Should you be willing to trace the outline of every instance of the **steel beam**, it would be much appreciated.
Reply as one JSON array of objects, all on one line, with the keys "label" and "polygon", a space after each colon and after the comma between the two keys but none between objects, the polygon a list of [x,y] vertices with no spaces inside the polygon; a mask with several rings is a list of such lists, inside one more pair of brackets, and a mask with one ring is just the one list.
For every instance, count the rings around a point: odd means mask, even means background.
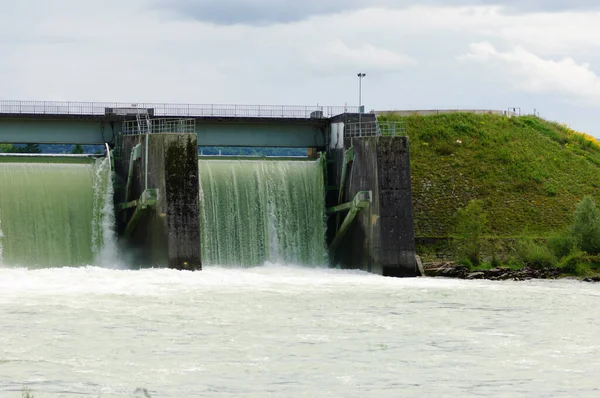
[{"label": "steel beam", "polygon": [[325,132],[311,123],[296,123],[292,122],[284,123],[280,121],[272,121],[261,123],[205,123],[197,120],[196,127],[199,146],[223,146],[246,147],[289,147],[304,148],[313,147],[322,148],[326,146]]},{"label": "steel beam", "polygon": [[100,145],[114,140],[114,135],[111,125],[102,121],[95,120],[73,119],[56,119],[16,118],[12,119],[8,118],[0,118],[0,143],[20,143],[25,144],[29,143],[46,144],[67,144]]},{"label": "steel beam", "polygon": [[125,210],[131,208],[135,208],[133,213],[126,225],[125,232],[125,236],[130,237],[135,229],[144,211],[149,207],[155,206],[157,202],[158,198],[158,189],[147,189],[141,195],[140,199],[136,200],[126,203],[120,205],[121,210]]},{"label": "steel beam", "polygon": [[348,212],[345,218],[337,232],[329,248],[330,252],[334,252],[341,242],[353,220],[361,209],[369,206],[372,200],[372,191],[361,191],[356,194],[354,199],[350,202],[328,208],[327,213],[328,215],[337,213],[348,210]]},{"label": "steel beam", "polygon": [[[324,119],[228,118],[200,118],[195,118],[199,146],[269,147],[312,148],[324,148],[326,144],[325,128],[327,123]],[[0,143],[74,144],[95,144],[114,143],[117,135],[121,131],[123,119],[119,121],[109,117],[91,116],[70,117],[57,115],[22,115],[18,116],[0,114]]]}]

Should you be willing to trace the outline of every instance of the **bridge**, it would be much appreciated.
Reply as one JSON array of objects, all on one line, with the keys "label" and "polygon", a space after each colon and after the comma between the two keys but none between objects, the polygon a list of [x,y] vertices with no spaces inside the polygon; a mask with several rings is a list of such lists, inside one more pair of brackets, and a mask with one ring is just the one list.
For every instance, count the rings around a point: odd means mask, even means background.
[{"label": "bridge", "polygon": [[120,232],[143,257],[143,264],[166,264],[173,269],[200,269],[202,264],[200,241],[200,212],[198,146],[292,147],[317,148],[323,170],[326,196],[325,201],[329,216],[327,229],[331,262],[345,267],[362,269],[388,276],[414,276],[418,274],[415,258],[408,138],[396,123],[377,123],[375,113],[363,114],[365,108],[317,106],[142,104],[72,102],[0,101],[0,143],[75,144],[109,144],[114,147],[113,169],[119,183],[114,186]]},{"label": "bridge", "polygon": [[151,120],[167,120],[174,119],[193,120],[193,128],[198,137],[198,146],[287,147],[313,147],[322,148],[327,145],[327,130],[330,118],[343,113],[355,113],[359,111],[359,107],[323,106],[248,105],[182,104],[81,102],[26,101],[0,101],[0,143],[77,144],[114,144],[118,135],[127,132],[127,123],[136,121],[136,114],[143,113],[148,115]]}]

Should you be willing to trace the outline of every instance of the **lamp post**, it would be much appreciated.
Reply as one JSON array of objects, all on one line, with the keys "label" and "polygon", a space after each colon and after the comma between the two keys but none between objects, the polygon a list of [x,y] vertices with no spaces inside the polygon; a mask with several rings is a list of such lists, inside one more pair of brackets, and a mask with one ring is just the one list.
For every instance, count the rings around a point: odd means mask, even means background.
[{"label": "lamp post", "polygon": [[362,136],[362,78],[366,76],[366,75],[367,74],[362,72],[357,74],[357,75],[359,79],[359,97],[358,101],[359,111],[359,136]]}]

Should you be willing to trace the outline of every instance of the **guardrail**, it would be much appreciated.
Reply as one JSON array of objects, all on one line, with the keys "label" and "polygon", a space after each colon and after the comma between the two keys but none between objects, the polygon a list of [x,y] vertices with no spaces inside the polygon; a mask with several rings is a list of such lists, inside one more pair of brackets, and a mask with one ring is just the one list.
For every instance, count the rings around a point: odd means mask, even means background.
[{"label": "guardrail", "polygon": [[[504,110],[475,109],[447,109],[413,110],[380,110],[374,111],[377,116],[387,116],[391,115],[400,116],[410,116],[417,115],[424,116],[448,114],[459,113],[488,114],[512,117],[513,116],[521,116],[520,108],[509,108],[508,111]],[[520,112],[512,111],[510,109],[518,109]]]},{"label": "guardrail", "polygon": [[233,105],[199,104],[133,103],[89,102],[24,101],[2,100],[0,104],[0,114],[63,115],[124,115],[120,110],[125,110],[131,114],[131,110],[141,109],[150,110],[153,117],[252,117],[287,118],[326,118],[345,113],[357,113],[360,108],[345,106],[305,106],[283,105]]},{"label": "guardrail", "polygon": [[344,129],[344,135],[347,137],[376,136],[405,136],[406,132],[403,126],[403,123],[395,121],[384,121],[380,122],[376,121],[363,121],[365,122],[349,123],[345,124]]},{"label": "guardrail", "polygon": [[195,119],[160,119],[147,119],[149,120],[142,119],[141,124],[136,120],[128,120],[123,123],[122,134],[126,135],[133,134],[143,134],[147,132],[152,133],[195,133]]}]

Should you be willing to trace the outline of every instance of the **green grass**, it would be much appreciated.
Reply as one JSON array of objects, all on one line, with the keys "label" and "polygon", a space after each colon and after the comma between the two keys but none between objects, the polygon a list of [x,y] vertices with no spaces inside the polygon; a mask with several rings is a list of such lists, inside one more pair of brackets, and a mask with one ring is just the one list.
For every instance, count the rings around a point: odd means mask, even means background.
[{"label": "green grass", "polygon": [[478,115],[465,113],[428,116],[386,117],[380,119],[402,122],[410,140],[411,170],[415,235],[426,243],[418,245],[418,251],[427,260],[434,260],[440,253],[448,253],[457,243],[446,239],[456,234],[458,209],[463,209],[473,200],[481,200],[487,217],[486,229],[480,237],[482,241],[481,265],[471,267],[475,270],[484,270],[500,264],[514,269],[525,266],[537,268],[559,267],[565,275],[588,276],[600,274],[600,257],[581,253],[571,253],[572,243],[564,233],[572,223],[576,205],[588,194],[600,202],[600,143],[593,137],[574,131],[566,126],[531,116],[509,118],[496,115]]},{"label": "green grass", "polygon": [[473,199],[482,199],[488,216],[488,236],[493,237],[517,237],[525,230],[529,236],[544,237],[567,226],[571,221],[576,204],[587,194],[600,200],[600,145],[592,138],[575,132],[567,127],[532,116],[508,118],[501,116],[458,113],[432,116],[385,117],[381,119],[402,121],[410,139],[415,232],[417,237],[446,237],[452,234],[457,210],[466,206]]}]

